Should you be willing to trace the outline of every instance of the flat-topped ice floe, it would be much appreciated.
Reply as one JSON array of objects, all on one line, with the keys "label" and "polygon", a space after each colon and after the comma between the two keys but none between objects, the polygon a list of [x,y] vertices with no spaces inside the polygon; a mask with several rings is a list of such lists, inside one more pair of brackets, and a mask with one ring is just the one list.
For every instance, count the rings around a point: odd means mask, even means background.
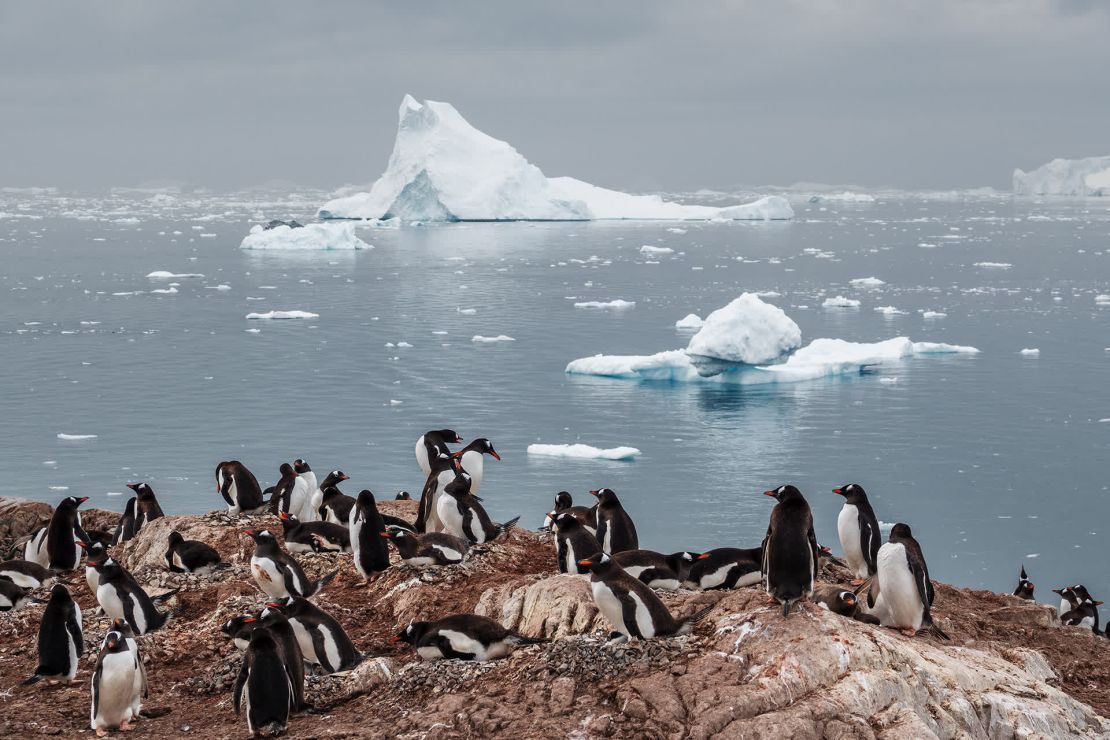
[{"label": "flat-topped ice floe", "polygon": [[278,320],[301,319],[312,319],[319,318],[319,314],[300,310],[274,310],[267,312],[262,312],[248,313],[245,318],[249,320]]},{"label": "flat-topped ice floe", "polygon": [[823,301],[822,306],[825,308],[859,308],[861,304],[861,300],[847,298],[839,295],[837,296],[828,298]]},{"label": "flat-topped ice floe", "polygon": [[240,249],[263,250],[352,250],[373,248],[356,236],[354,223],[320,223],[294,227],[281,225],[268,229],[256,224],[240,244]]},{"label": "flat-topped ice floe", "polygon": [[493,138],[473,127],[448,103],[429,101],[420,102],[407,94],[400,105],[398,132],[386,170],[368,192],[333,199],[318,211],[323,219],[397,219],[403,222],[550,220],[569,221],[622,219],[653,220],[787,220],[795,216],[787,200],[778,196],[765,197],[753,202],[725,207],[687,205],[666,201],[656,195],[634,195],[598,187],[571,177],[548,178],[506,142]]},{"label": "flat-topped ice floe", "polygon": [[65,441],[81,441],[85,440],[96,439],[99,435],[91,434],[75,434],[59,433],[55,436],[60,440]]},{"label": "flat-topped ice floe", "polygon": [[151,272],[145,276],[149,279],[183,279],[204,278],[205,276],[199,273],[175,273],[168,271],[159,270]]},{"label": "flat-topped ice floe", "polygon": [[642,454],[638,448],[624,446],[613,448],[603,449],[583,444],[530,444],[527,448],[528,455],[590,459],[619,460],[631,460]]},{"label": "flat-topped ice floe", "polygon": [[517,341],[513,337],[502,334],[500,335],[492,336],[474,335],[471,341],[475,343],[488,343],[511,342]]},{"label": "flat-topped ice floe", "polygon": [[574,307],[579,308],[606,309],[622,309],[631,308],[636,305],[636,301],[629,301],[621,299],[616,299],[609,301],[582,301],[574,303]]},{"label": "flat-topped ice floe", "polygon": [[1015,168],[1013,175],[1013,190],[1016,195],[1049,196],[1110,196],[1110,156],[1101,156],[1082,159],[1056,159],[1030,172]]}]

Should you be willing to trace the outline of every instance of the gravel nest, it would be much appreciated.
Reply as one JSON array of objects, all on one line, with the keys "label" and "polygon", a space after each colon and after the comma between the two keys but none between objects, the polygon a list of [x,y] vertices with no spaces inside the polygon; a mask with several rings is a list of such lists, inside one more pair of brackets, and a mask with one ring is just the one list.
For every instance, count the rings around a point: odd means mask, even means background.
[{"label": "gravel nest", "polygon": [[691,652],[695,638],[691,636],[673,638],[629,641],[625,643],[610,645],[608,635],[602,632],[587,636],[557,640],[550,643],[545,651],[541,653],[535,666],[528,670],[530,678],[543,680],[564,676],[571,676],[581,679],[598,680],[623,675],[635,670],[670,665],[683,654]]}]

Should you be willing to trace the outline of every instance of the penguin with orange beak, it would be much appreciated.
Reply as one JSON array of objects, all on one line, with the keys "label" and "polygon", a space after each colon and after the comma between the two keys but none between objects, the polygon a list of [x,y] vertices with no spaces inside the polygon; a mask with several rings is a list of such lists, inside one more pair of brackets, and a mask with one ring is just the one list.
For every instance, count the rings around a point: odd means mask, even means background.
[{"label": "penguin with orange beak", "polygon": [[499,462],[502,458],[488,439],[483,437],[475,439],[460,451],[453,453],[453,457],[459,460],[459,467],[471,477],[471,493],[477,494],[482,484],[484,473],[484,458],[487,454]]},{"label": "penguin with orange beak", "polygon": [[762,546],[763,555],[762,570],[766,591],[781,604],[784,618],[788,617],[794,604],[810,596],[813,591],[814,581],[819,571],[819,549],[814,532],[812,515],[809,505],[799,489],[792,485],[786,485],[763,493],[778,502],[771,513],[768,530]]}]

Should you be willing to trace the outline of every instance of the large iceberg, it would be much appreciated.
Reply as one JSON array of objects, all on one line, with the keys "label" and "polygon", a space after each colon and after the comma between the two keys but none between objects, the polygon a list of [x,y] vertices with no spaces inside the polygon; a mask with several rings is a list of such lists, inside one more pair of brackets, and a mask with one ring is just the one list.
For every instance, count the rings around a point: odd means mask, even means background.
[{"label": "large iceberg", "polygon": [[400,107],[398,132],[385,173],[375,182],[370,191],[335,199],[325,204],[317,214],[323,219],[397,219],[404,221],[596,220],[601,219],[676,220],[776,220],[793,218],[793,211],[784,197],[769,196],[750,203],[721,208],[673,203],[653,195],[633,195],[598,187],[570,177],[549,178],[506,142],[493,138],[471,126],[451,104],[433,101],[419,102],[407,94]]},{"label": "large iceberg", "polygon": [[283,224],[268,229],[256,224],[240,244],[240,249],[263,250],[352,250],[373,248],[356,236],[354,223],[321,223],[294,227]]},{"label": "large iceberg", "polygon": [[1103,156],[1073,160],[1058,158],[1028,173],[1016,168],[1013,175],[1013,190],[1016,195],[1083,196],[1110,196],[1110,156]]},{"label": "large iceberg", "polygon": [[[869,344],[821,337],[801,347],[801,334],[796,324],[779,309],[763,304],[755,295],[745,295],[710,315],[701,331],[692,338],[687,348],[665,351],[650,355],[598,355],[573,360],[566,366],[565,373],[651,381],[706,382],[745,385],[804,381],[831,376],[858,373],[868,367],[930,354],[978,354],[974,347],[928,342],[914,342],[904,336]],[[724,315],[729,321],[713,321],[714,315]],[[706,329],[711,329],[709,338],[698,339]],[[776,315],[765,308],[775,308]]]}]

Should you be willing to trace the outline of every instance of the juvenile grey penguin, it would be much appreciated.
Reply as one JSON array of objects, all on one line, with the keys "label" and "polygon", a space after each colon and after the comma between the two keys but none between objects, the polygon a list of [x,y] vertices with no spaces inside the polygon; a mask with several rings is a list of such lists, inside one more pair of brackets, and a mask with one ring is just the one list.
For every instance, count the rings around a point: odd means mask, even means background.
[{"label": "juvenile grey penguin", "polygon": [[298,597],[290,597],[281,601],[268,602],[261,616],[265,622],[275,612],[284,617],[291,625],[304,659],[310,663],[318,665],[328,674],[349,670],[359,664],[365,657],[356,648],[338,621],[329,614],[306,599]]},{"label": "juvenile grey penguin", "polygon": [[479,544],[492,540],[511,530],[519,520],[519,516],[503,524],[493,523],[477,497],[470,493],[470,478],[466,473],[458,472],[451,483],[444,487],[437,503],[439,518],[443,526],[443,531],[458,537],[463,537],[472,543]]},{"label": "juvenile grey penguin", "polygon": [[767,592],[782,605],[783,617],[788,617],[792,606],[812,593],[814,581],[819,570],[819,549],[814,532],[810,507],[799,490],[791,485],[785,485],[774,490],[766,491],[765,495],[775,498],[778,502],[772,511],[768,529],[762,546],[763,558],[762,572]]},{"label": "juvenile grey penguin", "polygon": [[168,545],[165,557],[168,569],[172,572],[183,572],[205,574],[214,570],[230,566],[222,561],[218,552],[208,544],[197,540],[186,540],[180,533],[175,530],[168,536]]},{"label": "juvenile grey penguin", "polygon": [[255,549],[251,559],[251,572],[258,587],[271,599],[283,599],[293,595],[306,597],[310,597],[320,592],[337,574],[338,569],[316,581],[310,580],[294,558],[281,550],[274,535],[268,531],[247,530],[245,534],[251,537],[255,543]]},{"label": "juvenile grey penguin", "polygon": [[667,590],[677,590],[687,582],[689,573],[701,554],[684,551],[669,554],[665,554],[650,550],[639,549],[613,553],[613,560],[630,575],[637,578],[646,585],[654,589]]},{"label": "juvenile grey penguin", "polygon": [[849,568],[855,576],[853,585],[860,585],[876,573],[877,554],[882,541],[878,522],[864,490],[859,484],[852,483],[847,485],[833,489],[833,493],[844,497],[844,504],[839,515],[837,524],[839,539]]},{"label": "juvenile grey penguin", "polygon": [[1034,594],[1035,587],[1033,583],[1029,580],[1023,565],[1022,564],[1017,586],[1012,594],[1024,600],[1035,601]]},{"label": "juvenile grey penguin", "polygon": [[352,553],[355,567],[364,580],[369,579],[374,574],[386,570],[389,565],[388,545],[382,537],[386,530],[383,519],[377,509],[373,492],[363,489],[349,515],[349,530]]},{"label": "juvenile grey penguin", "polygon": [[475,439],[458,452],[452,454],[459,462],[459,468],[472,477],[471,492],[476,495],[480,489],[484,476],[484,458],[487,454],[499,462],[502,458],[488,439],[483,437]]},{"label": "juvenile grey penguin", "polygon": [[420,568],[435,566],[457,565],[464,560],[471,544],[466,540],[443,532],[420,534],[397,528],[388,528],[379,535],[391,542],[396,546],[402,560],[408,565]]},{"label": "juvenile grey penguin", "polygon": [[226,502],[229,515],[236,516],[242,513],[254,513],[265,507],[261,488],[254,474],[241,461],[234,460],[218,463],[215,474],[218,491]]},{"label": "juvenile grey penguin", "polygon": [[615,639],[622,642],[631,638],[647,638],[685,635],[712,610],[712,605],[699,610],[684,619],[679,620],[674,617],[653,590],[621,569],[608,553],[599,552],[579,562],[591,571],[591,590],[600,612],[620,635]]},{"label": "juvenile grey penguin", "polygon": [[556,532],[556,552],[560,573],[582,574],[589,572],[589,568],[579,564],[582,559],[602,550],[596,537],[588,531],[578,518],[568,511],[558,513],[552,512],[552,518]]},{"label": "juvenile grey penguin", "polygon": [[688,575],[688,581],[703,590],[720,589],[731,589],[755,585],[762,581],[762,547],[754,548],[718,548],[701,553]]},{"label": "juvenile grey penguin", "polygon": [[393,642],[404,642],[413,646],[420,657],[425,660],[452,659],[480,661],[499,659],[507,656],[518,646],[546,643],[548,639],[527,637],[507,629],[493,619],[473,614],[457,614],[434,621],[423,621],[413,622],[392,638]]},{"label": "juvenile grey penguin", "polygon": [[137,717],[141,708],[141,698],[146,689],[141,661],[133,640],[128,640],[120,631],[108,631],[98,657],[91,683],[91,699],[90,725],[99,737],[104,737],[111,729],[130,730],[130,722]]},{"label": "juvenile grey penguin", "polygon": [[611,554],[628,550],[635,550],[639,547],[636,529],[632,519],[625,510],[613,490],[607,487],[589,492],[598,499],[596,536],[604,552]]},{"label": "juvenile grey penguin", "polygon": [[912,636],[923,627],[934,627],[931,615],[931,607],[934,600],[934,588],[929,576],[927,565],[919,544],[913,536],[910,527],[902,522],[893,526],[888,542],[879,549],[877,576],[880,590],[875,609],[882,625],[900,629],[906,636]]},{"label": "juvenile grey penguin", "polygon": [[276,641],[268,630],[255,630],[252,634],[233,688],[233,706],[237,716],[241,714],[242,709],[246,709],[248,729],[252,736],[274,736],[282,734],[286,730],[290,714],[295,709],[293,688],[283,658]]},{"label": "juvenile grey penguin", "polygon": [[75,678],[84,648],[81,610],[63,584],[55,584],[41,618],[38,634],[38,664],[33,675],[22,683],[29,685],[44,679],[53,684],[59,682],[69,683]]}]

